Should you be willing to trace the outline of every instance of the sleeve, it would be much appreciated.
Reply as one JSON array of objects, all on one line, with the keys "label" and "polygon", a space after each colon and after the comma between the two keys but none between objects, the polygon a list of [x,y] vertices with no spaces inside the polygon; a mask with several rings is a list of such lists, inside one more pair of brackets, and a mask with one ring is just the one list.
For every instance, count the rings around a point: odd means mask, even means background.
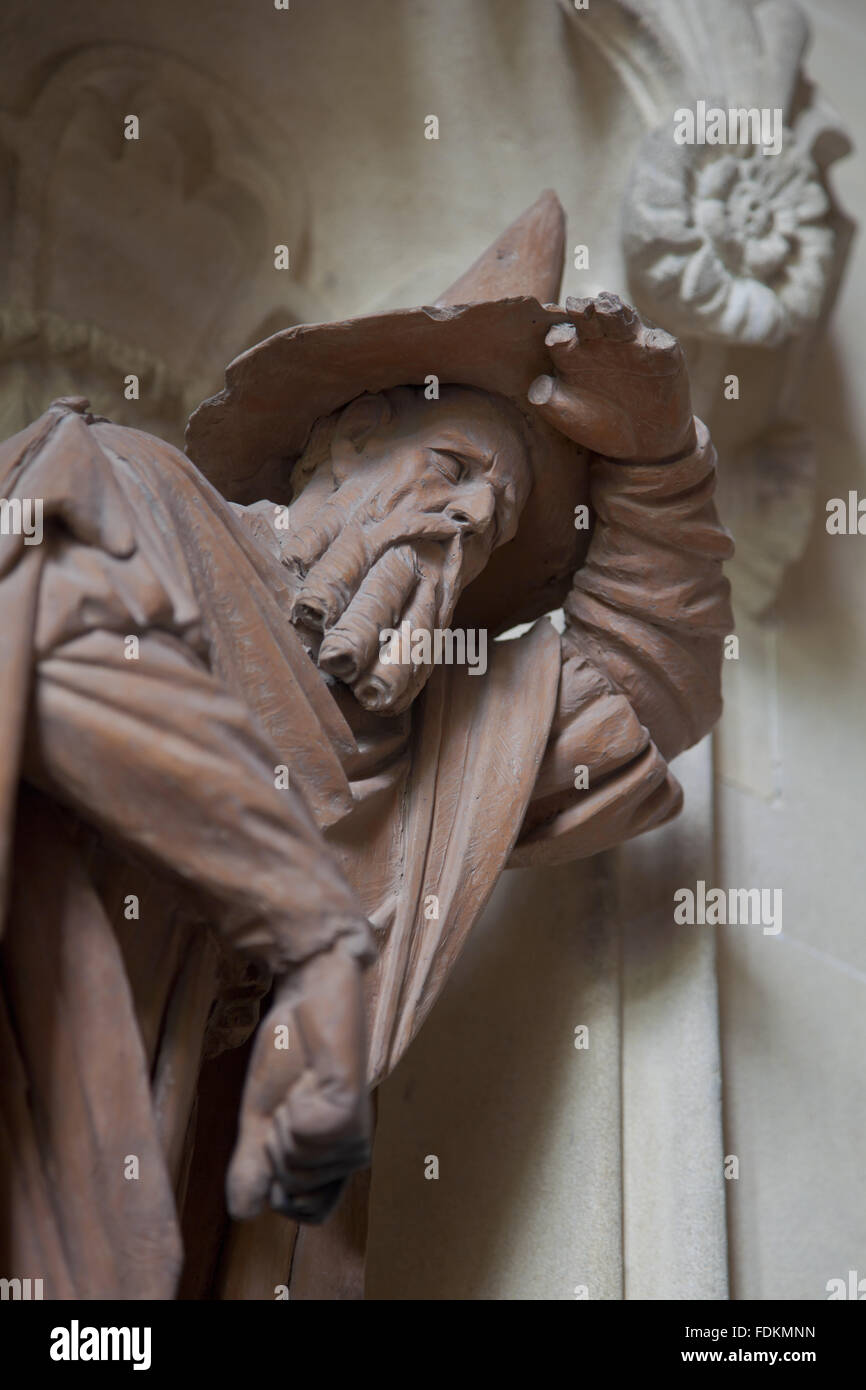
[{"label": "sleeve", "polygon": [[110,840],[172,876],[187,899],[235,951],[261,960],[277,974],[331,947],[338,941],[365,965],[376,955],[368,921],[299,792],[289,785],[278,791],[274,778],[275,754],[242,705],[223,689],[220,682],[173,636],[155,631],[141,636],[139,661],[127,662],[115,634],[96,628],[41,658],[35,673],[30,729],[24,755],[24,776],[42,791],[73,809]]},{"label": "sleeve", "polygon": [[[80,401],[57,402],[39,422],[0,448],[0,481],[42,500],[46,529],[37,547],[14,535],[0,552],[0,675],[18,710],[14,724],[0,723],[15,739],[8,753],[13,772],[3,785],[10,803],[20,775],[131,854],[146,859],[171,877],[238,953],[259,957],[276,974],[339,942],[364,963],[373,960],[374,944],[367,920],[298,787],[278,784],[274,777],[281,760],[256,716],[206,660],[200,640],[201,616],[181,548],[158,544],[160,537],[200,527],[209,577],[216,575],[212,553],[232,544],[218,514],[205,533],[199,492],[181,487],[181,474],[170,474],[171,509],[162,508],[147,465],[151,444],[135,430],[112,435],[122,470]],[[127,659],[124,633],[136,634],[135,660]],[[8,621],[20,609],[22,622]],[[130,490],[133,473],[141,486]]]},{"label": "sleeve", "polygon": [[713,726],[721,711],[721,665],[724,639],[734,625],[722,564],[734,551],[731,538],[718,521],[713,500],[716,456],[705,425],[696,420],[697,442],[693,452],[669,464],[633,465],[598,459],[592,465],[592,499],[596,522],[586,562],[576,576],[566,603],[558,709],[512,864],[553,863],[593,854],[671,819],[681,808],[682,792],[666,764],[697,741]]}]

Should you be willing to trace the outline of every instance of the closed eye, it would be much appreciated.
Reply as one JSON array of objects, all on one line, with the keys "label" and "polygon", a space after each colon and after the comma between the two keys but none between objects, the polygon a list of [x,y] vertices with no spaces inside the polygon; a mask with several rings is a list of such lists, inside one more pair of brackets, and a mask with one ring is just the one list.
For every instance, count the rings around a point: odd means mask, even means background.
[{"label": "closed eye", "polygon": [[436,466],[448,480],[455,484],[461,482],[468,472],[467,465],[461,457],[446,450],[434,449],[431,452]]}]

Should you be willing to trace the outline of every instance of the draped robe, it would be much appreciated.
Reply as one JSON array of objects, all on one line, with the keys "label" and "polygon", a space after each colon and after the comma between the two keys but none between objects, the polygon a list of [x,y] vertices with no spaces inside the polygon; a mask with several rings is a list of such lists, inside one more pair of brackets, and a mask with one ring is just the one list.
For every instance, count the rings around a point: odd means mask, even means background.
[{"label": "draped robe", "polygon": [[[371,1085],[391,1071],[430,1008],[506,864],[550,863],[594,853],[668,820],[681,803],[667,760],[702,734],[718,713],[719,646],[731,622],[720,566],[730,547],[712,508],[713,454],[702,426],[696,453],[674,464],[640,469],[601,462],[596,471],[596,535],[567,606],[569,625],[563,640],[546,618],[517,640],[492,643],[486,675],[440,665],[407,715],[390,720],[366,715],[347,692],[324,683],[289,623],[287,577],[242,509],[226,503],[185,456],[153,437],[88,416],[79,402],[62,402],[0,449],[0,495],[44,499],[46,533],[41,546],[0,535],[0,907],[6,924],[0,961],[0,1162],[4,1192],[3,1262],[7,1277],[41,1277],[48,1297],[174,1297],[181,1277],[183,1211],[193,1287],[206,1290],[222,1237],[221,1174],[206,1203],[195,1189],[203,1145],[231,1139],[237,1120],[237,1073],[200,1116],[197,1102],[203,1059],[215,1067],[249,1036],[272,975],[341,938],[371,966],[368,980]],[[589,768],[589,786],[578,791],[571,775],[576,762]]]}]

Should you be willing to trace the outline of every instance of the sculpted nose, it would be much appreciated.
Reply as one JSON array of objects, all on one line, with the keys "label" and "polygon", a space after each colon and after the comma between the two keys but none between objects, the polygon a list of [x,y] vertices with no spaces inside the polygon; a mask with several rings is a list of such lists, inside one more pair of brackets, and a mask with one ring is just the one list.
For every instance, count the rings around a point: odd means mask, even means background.
[{"label": "sculpted nose", "polygon": [[470,534],[482,534],[488,530],[492,523],[495,515],[495,498],[492,489],[486,484],[477,484],[471,487],[460,489],[459,494],[445,509],[445,515],[464,531]]}]

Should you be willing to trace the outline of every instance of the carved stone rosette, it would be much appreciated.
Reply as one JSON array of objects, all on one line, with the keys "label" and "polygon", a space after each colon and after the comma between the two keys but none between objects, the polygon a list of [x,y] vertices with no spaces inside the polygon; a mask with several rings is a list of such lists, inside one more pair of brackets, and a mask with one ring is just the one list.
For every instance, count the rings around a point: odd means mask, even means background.
[{"label": "carved stone rosette", "polygon": [[[817,467],[811,433],[797,410],[809,357],[827,326],[846,261],[854,224],[837,205],[829,179],[832,164],[851,149],[838,117],[804,75],[801,65],[810,34],[804,14],[790,0],[730,0],[721,6],[711,0],[601,0],[579,16],[562,0],[579,33],[599,48],[639,110],[648,129],[633,156],[621,211],[621,235],[630,290],[637,306],[680,337],[689,358],[697,410],[710,427],[722,461],[719,504],[739,547],[730,571],[739,610],[757,616],[772,604],[786,569],[802,554],[812,521]],[[675,112],[700,101],[708,108],[753,108],[783,113],[782,145],[779,154],[766,156],[758,146],[724,144],[679,144],[674,141]],[[723,382],[732,374],[740,380],[738,403],[724,399]]]}]

